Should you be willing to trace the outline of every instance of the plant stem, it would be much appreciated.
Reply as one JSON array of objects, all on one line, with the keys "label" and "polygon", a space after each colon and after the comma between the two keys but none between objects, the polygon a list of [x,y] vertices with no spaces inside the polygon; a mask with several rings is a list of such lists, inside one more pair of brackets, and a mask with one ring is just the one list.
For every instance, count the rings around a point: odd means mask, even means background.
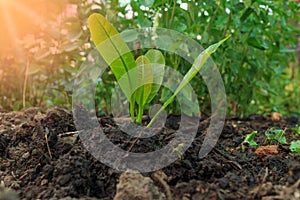
[{"label": "plant stem", "polygon": [[29,58],[27,58],[27,60],[25,68],[25,75],[23,87],[22,101],[23,109],[27,108],[26,107],[26,91],[28,78],[29,62]]},{"label": "plant stem", "polygon": [[130,112],[131,120],[134,121],[134,113],[135,105],[135,101],[133,97],[132,96],[129,103],[130,107]]},{"label": "plant stem", "polygon": [[173,24],[174,17],[176,6],[176,0],[174,0],[173,5],[174,3],[173,7],[170,21],[169,28],[173,27],[172,26],[172,22]]},{"label": "plant stem", "polygon": [[163,110],[172,102],[173,102],[174,98],[176,97],[177,93],[174,93],[163,105],[159,110],[154,116],[151,120],[147,126],[147,128],[151,127],[154,122]]},{"label": "plant stem", "polygon": [[139,124],[143,123],[142,122],[142,118],[144,109],[144,106],[139,106],[138,109],[138,113],[136,122]]}]

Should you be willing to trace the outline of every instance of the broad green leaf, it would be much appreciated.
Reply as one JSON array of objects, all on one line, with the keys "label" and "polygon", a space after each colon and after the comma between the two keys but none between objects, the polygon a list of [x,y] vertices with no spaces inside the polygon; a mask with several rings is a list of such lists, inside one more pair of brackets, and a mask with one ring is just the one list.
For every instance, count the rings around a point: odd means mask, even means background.
[{"label": "broad green leaf", "polygon": [[[92,14],[88,20],[89,27],[91,34],[93,40],[97,48],[104,60],[108,63],[116,78],[118,80],[124,75],[131,69],[132,69],[136,66],[134,58],[130,51],[128,47],[121,36],[117,31],[102,15],[98,14]],[[126,87],[121,89],[127,89]]]},{"label": "broad green leaf", "polygon": [[174,100],[176,96],[192,79],[201,69],[207,60],[210,58],[211,54],[215,52],[221,44],[222,44],[228,39],[232,36],[230,35],[224,39],[215,44],[214,44],[210,46],[206,49],[200,53],[200,54],[196,59],[193,64],[191,68],[184,77],[182,81],[180,83],[178,87],[172,96],[165,102],[161,108],[151,120],[148,125],[149,128],[163,110]]},{"label": "broad green leaf", "polygon": [[135,91],[136,98],[135,99],[136,103],[137,101],[138,106],[138,110],[137,123],[141,123],[142,121],[142,117],[144,109],[144,107],[151,92],[153,79],[153,72],[149,59],[145,56],[141,56],[137,58],[136,62],[138,69],[138,80],[137,78],[139,88]]},{"label": "broad green leaf", "polygon": [[98,14],[93,14],[88,18],[88,23],[92,38],[98,50],[103,58],[110,66],[116,79],[119,80],[123,75],[127,74],[127,83],[120,85],[123,91],[127,98],[130,102],[130,110],[131,118],[134,119],[134,94],[132,97],[131,87],[131,83],[132,79],[127,72],[135,67],[136,67],[134,58],[130,51],[128,47],[121,36],[117,31],[102,15]]},{"label": "broad green leaf", "polygon": [[162,81],[163,81],[164,71],[165,60],[163,55],[159,50],[155,50],[151,49],[145,55],[149,60],[151,64],[151,68],[153,71],[153,82],[156,83],[152,85],[152,89],[151,92],[148,97],[147,102],[148,103],[150,103],[155,96],[156,96],[158,91],[159,91]]},{"label": "broad green leaf", "polygon": [[292,141],[289,148],[292,152],[300,153],[300,140],[296,140],[298,141]]},{"label": "broad green leaf", "polygon": [[146,103],[149,96],[151,92],[152,86],[152,84],[148,84],[154,81],[153,80],[153,71],[150,65],[151,65],[150,61],[149,60],[146,56],[141,56],[137,58],[136,63],[136,64],[138,68],[138,86],[140,86],[136,91],[136,101],[139,106],[144,106]]}]

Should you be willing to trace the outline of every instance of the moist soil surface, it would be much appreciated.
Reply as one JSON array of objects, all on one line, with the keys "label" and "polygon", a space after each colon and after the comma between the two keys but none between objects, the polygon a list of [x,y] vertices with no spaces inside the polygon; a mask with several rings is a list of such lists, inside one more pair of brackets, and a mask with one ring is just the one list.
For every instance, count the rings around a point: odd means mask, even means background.
[{"label": "moist soil surface", "polygon": [[[172,199],[193,200],[210,199],[300,199],[300,155],[289,151],[289,143],[300,138],[290,129],[300,122],[299,118],[282,118],[275,122],[269,117],[265,117],[254,115],[243,119],[237,118],[226,119],[225,125],[217,144],[207,156],[201,159],[197,156],[206,134],[210,122],[209,118],[201,117],[197,134],[192,144],[183,155],[170,165],[156,171],[147,173],[120,172],[107,166],[94,158],[84,147],[76,130],[71,112],[60,108],[55,108],[43,113],[37,108],[30,108],[22,112],[0,112],[0,199],[113,199],[117,200],[146,199]],[[153,139],[137,139],[127,135],[118,128],[110,117],[98,118],[99,123],[108,138],[116,145],[123,149],[138,152],[145,152],[160,148],[170,140],[178,127],[179,117],[169,116],[159,136]],[[265,141],[264,133],[268,128],[285,129],[287,144],[279,144],[275,141]],[[253,131],[258,131],[255,140],[259,146],[254,147],[246,145],[244,152],[240,146],[247,135]]]}]

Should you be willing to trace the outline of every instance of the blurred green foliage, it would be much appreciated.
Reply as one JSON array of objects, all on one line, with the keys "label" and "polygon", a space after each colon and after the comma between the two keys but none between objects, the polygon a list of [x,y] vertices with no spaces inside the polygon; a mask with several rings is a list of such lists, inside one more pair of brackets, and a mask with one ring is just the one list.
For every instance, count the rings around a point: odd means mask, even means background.
[{"label": "blurred green foliage", "polygon": [[[87,18],[92,13],[99,13],[103,15],[121,32],[126,29],[153,26],[155,22],[160,27],[167,28],[179,31],[196,40],[205,48],[230,34],[232,38],[212,57],[221,74],[226,88],[228,110],[228,115],[245,116],[252,113],[263,114],[275,111],[287,115],[300,115],[300,84],[299,63],[297,64],[295,55],[299,54],[299,22],[300,4],[296,1],[280,0],[276,1],[264,0],[159,0],[132,0],[127,2],[115,0],[111,1],[68,0],[69,4],[75,6],[76,14],[71,17],[67,17],[57,25],[49,23],[44,30],[44,34],[34,35],[36,44],[25,49],[27,59],[20,59],[5,57],[1,57],[0,68],[0,82],[1,104],[2,108],[18,109],[22,108],[21,97],[26,61],[30,63],[26,99],[27,106],[59,106],[70,107],[72,87],[72,82],[82,63],[93,47],[87,27]],[[96,92],[96,106],[98,111],[104,113],[110,113],[110,100],[115,84],[115,79],[110,71],[106,70],[99,82]],[[202,111],[209,113],[210,109],[210,101],[208,91],[200,75],[191,82],[197,95]],[[164,52],[167,64],[183,74],[189,70],[190,64],[178,56]],[[167,90],[162,90],[157,101],[163,100],[170,96]],[[177,113],[179,109],[177,104],[173,104],[171,112]]]}]

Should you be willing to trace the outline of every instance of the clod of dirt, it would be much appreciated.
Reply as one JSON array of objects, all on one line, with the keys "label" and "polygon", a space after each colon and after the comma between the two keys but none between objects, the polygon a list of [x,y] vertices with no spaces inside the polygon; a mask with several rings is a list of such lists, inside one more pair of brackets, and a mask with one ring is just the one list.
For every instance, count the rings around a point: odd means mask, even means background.
[{"label": "clod of dirt", "polygon": [[280,121],[282,118],[282,114],[276,112],[272,112],[270,115],[271,120],[274,121]]},{"label": "clod of dirt", "polygon": [[278,145],[269,145],[267,146],[261,146],[257,148],[255,152],[259,157],[268,156],[277,155],[278,153]]},{"label": "clod of dirt", "polygon": [[117,186],[117,191],[114,200],[135,200],[154,199],[163,200],[165,195],[161,193],[158,191],[158,187],[154,185],[153,181],[149,177],[145,177],[140,174],[141,173],[124,172],[119,178],[119,182]]}]

